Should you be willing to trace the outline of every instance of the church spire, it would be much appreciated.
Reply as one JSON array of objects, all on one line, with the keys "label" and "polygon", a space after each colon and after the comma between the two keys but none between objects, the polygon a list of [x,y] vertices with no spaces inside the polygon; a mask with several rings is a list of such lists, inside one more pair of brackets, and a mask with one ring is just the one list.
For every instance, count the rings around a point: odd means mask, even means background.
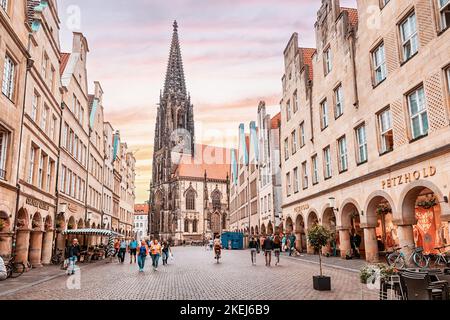
[{"label": "church spire", "polygon": [[164,95],[174,93],[179,93],[185,96],[187,95],[186,88],[184,73],[179,40],[178,33],[178,24],[176,19],[173,24],[173,33],[168,64],[165,81],[164,91]]}]

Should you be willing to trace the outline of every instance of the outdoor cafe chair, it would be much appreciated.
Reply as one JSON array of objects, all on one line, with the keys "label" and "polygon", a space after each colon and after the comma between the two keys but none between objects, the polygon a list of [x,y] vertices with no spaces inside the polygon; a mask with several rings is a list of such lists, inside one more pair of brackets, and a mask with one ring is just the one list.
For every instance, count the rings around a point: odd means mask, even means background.
[{"label": "outdoor cafe chair", "polygon": [[430,276],[428,272],[419,272],[411,271],[407,270],[400,273],[401,279],[405,286],[406,290],[406,295],[408,300],[443,300],[448,298],[448,283],[445,281],[432,281]]}]

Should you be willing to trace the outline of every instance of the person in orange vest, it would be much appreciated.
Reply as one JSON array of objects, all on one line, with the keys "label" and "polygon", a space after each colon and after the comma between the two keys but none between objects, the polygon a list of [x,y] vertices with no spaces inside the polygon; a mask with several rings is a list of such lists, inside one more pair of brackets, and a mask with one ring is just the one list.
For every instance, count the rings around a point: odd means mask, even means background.
[{"label": "person in orange vest", "polygon": [[143,272],[144,270],[146,257],[147,257],[149,249],[145,241],[143,239],[137,251],[138,253],[138,260],[139,272]]},{"label": "person in orange vest", "polygon": [[156,238],[154,240],[151,244],[150,249],[152,258],[152,262],[153,270],[156,271],[157,271],[159,259],[161,255],[161,245]]}]

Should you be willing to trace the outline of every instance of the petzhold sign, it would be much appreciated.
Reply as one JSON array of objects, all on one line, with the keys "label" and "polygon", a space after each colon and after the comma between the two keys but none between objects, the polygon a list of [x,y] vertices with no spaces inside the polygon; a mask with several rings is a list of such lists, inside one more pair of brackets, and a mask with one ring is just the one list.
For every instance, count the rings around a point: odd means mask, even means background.
[{"label": "petzhold sign", "polygon": [[424,178],[428,178],[436,175],[437,169],[433,166],[429,166],[431,167],[424,168],[420,170],[416,170],[412,172],[410,172],[391,178],[386,179],[381,181],[382,189],[387,189],[401,185],[410,183]]},{"label": "petzhold sign", "polygon": [[304,211],[308,210],[310,208],[309,205],[310,204],[304,204],[302,205],[301,205],[297,207],[294,208],[294,212],[298,214],[298,213],[302,213]]},{"label": "petzhold sign", "polygon": [[39,200],[31,198],[26,198],[26,202],[27,204],[38,208],[43,210],[48,211],[49,209],[49,205]]}]

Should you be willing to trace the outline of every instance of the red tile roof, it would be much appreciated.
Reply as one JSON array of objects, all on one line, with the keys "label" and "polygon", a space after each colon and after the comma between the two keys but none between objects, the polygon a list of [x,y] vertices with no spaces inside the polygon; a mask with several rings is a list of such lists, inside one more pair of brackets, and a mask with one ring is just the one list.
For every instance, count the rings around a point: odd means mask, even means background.
[{"label": "red tile roof", "polygon": [[70,57],[70,53],[61,53],[60,58],[60,74],[61,76],[64,72]]},{"label": "red tile roof", "polygon": [[135,216],[136,215],[140,214],[142,215],[144,213],[148,213],[149,211],[149,205],[147,204],[135,204],[134,209]]},{"label": "red tile roof", "polygon": [[181,177],[204,178],[205,172],[206,170],[207,177],[210,179],[226,180],[227,176],[230,177],[231,154],[231,150],[224,148],[206,145],[198,145],[195,145],[194,158],[189,154],[182,155],[175,173],[176,176]]},{"label": "red tile roof", "polygon": [[349,21],[352,26],[356,26],[358,24],[359,16],[358,18],[358,13],[357,9],[353,8],[349,8],[341,7],[341,12],[345,12],[344,11],[348,12]]},{"label": "red tile roof", "polygon": [[313,80],[313,67],[312,58],[315,53],[316,53],[316,49],[314,48],[299,48],[300,51],[302,55],[304,64],[308,66],[309,72],[309,80]]},{"label": "red tile roof", "polygon": [[271,129],[278,129],[280,127],[281,121],[281,112],[278,113],[278,114],[274,116],[271,120]]}]

